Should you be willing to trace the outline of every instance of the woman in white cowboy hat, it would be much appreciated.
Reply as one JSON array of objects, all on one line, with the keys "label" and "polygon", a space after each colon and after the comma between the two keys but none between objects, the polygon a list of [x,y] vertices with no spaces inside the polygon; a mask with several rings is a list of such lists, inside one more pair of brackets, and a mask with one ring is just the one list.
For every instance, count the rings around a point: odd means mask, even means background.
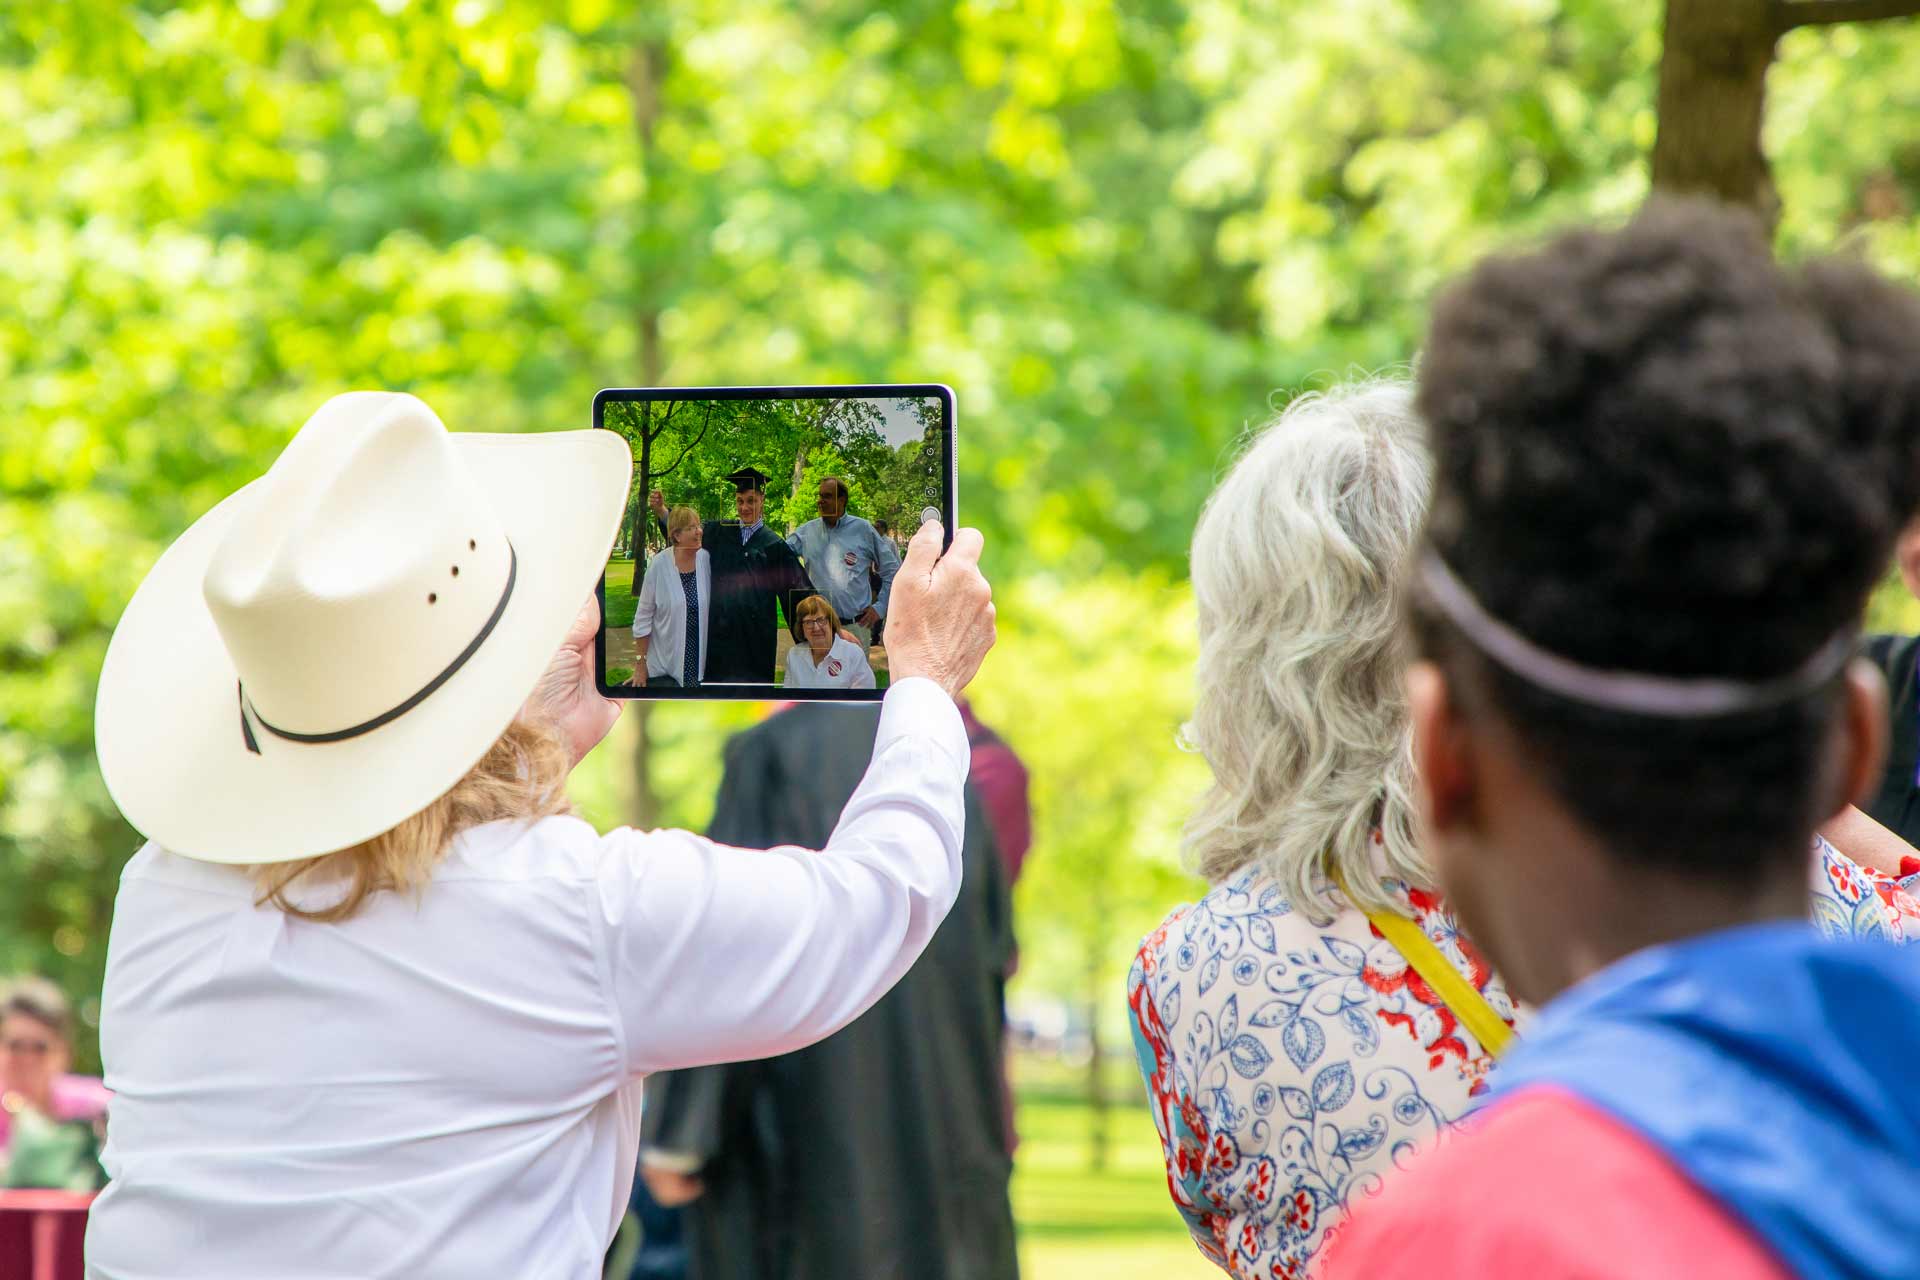
[{"label": "woman in white cowboy hat", "polygon": [[593,587],[623,513],[629,457],[614,432],[454,436],[412,396],[354,392],[323,405],[268,472],[190,527],[149,573],[115,632],[101,678],[96,741],[114,800],[150,841],[127,865],[116,907],[102,1007],[102,1051],[117,1107],[103,1160],[114,1179],[94,1208],[87,1244],[90,1274],[117,1277],[597,1276],[634,1168],[640,1076],[654,1070],[782,1053],[821,1038],[860,1014],[909,967],[957,891],[967,741],[952,701],[993,642],[993,613],[974,531],[961,530],[943,557],[938,527],[921,531],[896,582],[888,642],[894,672],[871,768],[823,853],[742,854],[683,832],[596,831],[563,813],[565,775],[618,717],[592,683]]}]

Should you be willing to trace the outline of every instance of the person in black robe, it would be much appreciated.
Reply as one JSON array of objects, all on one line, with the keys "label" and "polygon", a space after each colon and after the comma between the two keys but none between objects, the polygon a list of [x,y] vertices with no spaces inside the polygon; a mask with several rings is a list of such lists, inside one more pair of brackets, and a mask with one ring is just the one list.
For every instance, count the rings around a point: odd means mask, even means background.
[{"label": "person in black robe", "polygon": [[[661,1198],[686,1201],[691,1280],[847,1280],[852,1277],[1004,1280],[1018,1275],[1001,1098],[1003,986],[1014,953],[1005,872],[986,813],[968,787],[962,885],[956,904],[921,958],[893,990],[857,1021],[817,1045],[778,1058],[657,1074],[646,1081],[640,1170]],[[829,834],[870,761],[879,708],[798,705],[729,742],[711,836],[738,846],[817,845]]]},{"label": "person in black robe", "polygon": [[[703,521],[703,549],[709,554],[711,573],[710,615],[702,684],[746,683],[767,685],[775,683],[779,600],[813,593],[813,586],[799,559],[785,541],[763,523],[765,473],[747,466],[726,477],[736,485],[736,520]],[[653,489],[648,501],[664,535],[667,515],[663,491]],[[636,595],[642,562],[636,558]]]}]

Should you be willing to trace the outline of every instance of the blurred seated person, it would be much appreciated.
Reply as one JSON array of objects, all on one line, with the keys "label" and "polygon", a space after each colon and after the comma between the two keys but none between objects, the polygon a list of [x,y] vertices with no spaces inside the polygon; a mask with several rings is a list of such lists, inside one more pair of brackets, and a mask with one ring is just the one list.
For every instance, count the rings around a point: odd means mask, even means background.
[{"label": "blurred seated person", "polygon": [[702,545],[705,530],[692,506],[674,506],[666,522],[669,545],[652,557],[637,597],[632,632],[636,642],[636,664],[630,685],[695,688],[701,682],[711,606],[711,557]]},{"label": "blurred seated person", "polygon": [[865,648],[842,633],[838,614],[825,598],[816,594],[803,598],[795,610],[795,627],[799,641],[788,651],[785,662],[785,687],[789,689],[874,689],[877,683]]},{"label": "blurred seated person", "polygon": [[0,1165],[5,1167],[4,1186],[94,1190],[104,1180],[97,1159],[97,1144],[111,1095],[98,1078],[70,1074],[72,1017],[68,1002],[57,987],[40,977],[18,979],[7,991],[0,1007]]}]

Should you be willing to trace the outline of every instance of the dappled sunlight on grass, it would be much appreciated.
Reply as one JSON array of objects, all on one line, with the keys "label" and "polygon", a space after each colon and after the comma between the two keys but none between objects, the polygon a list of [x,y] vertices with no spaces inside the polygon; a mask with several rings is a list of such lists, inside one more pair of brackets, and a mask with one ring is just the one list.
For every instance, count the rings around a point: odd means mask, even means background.
[{"label": "dappled sunlight on grass", "polygon": [[1022,1276],[1027,1280],[1211,1280],[1219,1280],[1225,1274],[1206,1262],[1191,1243],[1183,1237],[1175,1240],[1149,1239],[1052,1240],[1022,1244],[1021,1253]]},{"label": "dappled sunlight on grass", "polygon": [[1106,1280],[1207,1280],[1220,1274],[1203,1259],[1187,1235],[1169,1198],[1157,1140],[1138,1083],[1117,1070],[1110,1073],[1107,1163],[1099,1173],[1089,1170],[1089,1137],[1094,1113],[1069,1070],[1028,1060],[1018,1066],[1017,1121],[1022,1141],[1016,1156],[1012,1195],[1020,1239],[1023,1274],[1031,1280],[1077,1280],[1078,1276]]}]

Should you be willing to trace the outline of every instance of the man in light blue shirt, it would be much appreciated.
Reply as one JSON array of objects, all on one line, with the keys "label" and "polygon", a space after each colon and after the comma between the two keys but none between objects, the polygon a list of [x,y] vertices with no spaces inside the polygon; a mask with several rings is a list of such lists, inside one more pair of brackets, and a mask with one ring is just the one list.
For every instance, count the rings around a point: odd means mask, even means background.
[{"label": "man in light blue shirt", "polygon": [[[865,519],[845,513],[850,492],[842,479],[831,475],[820,482],[817,504],[819,517],[802,525],[786,538],[789,546],[805,561],[808,577],[864,648],[871,645],[873,630],[886,615],[892,582],[901,562],[897,548]],[[878,597],[874,596],[869,577],[870,570],[880,578]]]}]

